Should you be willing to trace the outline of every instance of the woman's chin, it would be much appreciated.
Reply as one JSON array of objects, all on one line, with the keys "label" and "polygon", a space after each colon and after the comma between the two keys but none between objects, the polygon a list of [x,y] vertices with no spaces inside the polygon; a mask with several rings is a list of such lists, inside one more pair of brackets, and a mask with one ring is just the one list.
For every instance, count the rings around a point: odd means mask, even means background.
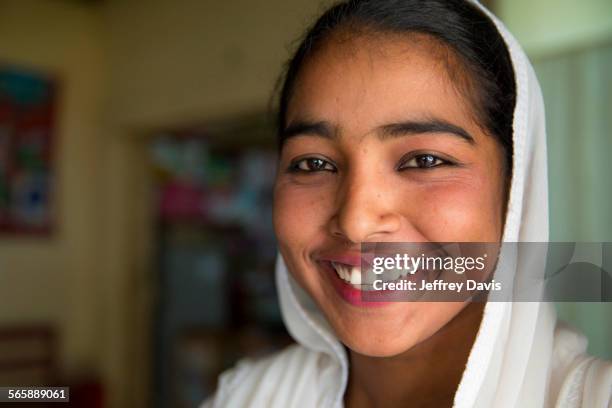
[{"label": "woman's chin", "polygon": [[423,331],[421,327],[416,327],[408,323],[400,324],[399,322],[369,321],[368,319],[355,322],[349,326],[345,324],[335,330],[339,338],[344,345],[351,350],[362,355],[374,357],[391,357],[402,353],[412,348],[422,340],[421,335]]},{"label": "woman's chin", "polygon": [[400,302],[376,309],[369,313],[352,313],[343,308],[344,313],[332,313],[327,315],[338,337],[344,345],[354,352],[367,356],[378,357],[389,357],[398,355],[409,350],[435,334],[463,309],[464,304],[451,302],[425,303]]},{"label": "woman's chin", "polygon": [[409,338],[382,339],[370,337],[355,337],[342,339],[343,344],[352,351],[361,355],[372,357],[392,357],[403,353],[415,346],[419,342],[418,339]]}]

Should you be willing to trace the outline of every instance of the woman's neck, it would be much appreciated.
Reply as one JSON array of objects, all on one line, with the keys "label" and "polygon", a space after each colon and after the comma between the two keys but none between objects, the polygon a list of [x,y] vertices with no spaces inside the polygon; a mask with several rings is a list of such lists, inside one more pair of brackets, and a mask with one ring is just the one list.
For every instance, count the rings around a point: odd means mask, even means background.
[{"label": "woman's neck", "polygon": [[350,369],[348,386],[345,395],[345,405],[350,408],[394,406],[406,406],[423,408],[452,406],[454,397],[480,324],[485,303],[470,303],[451,321],[431,337],[401,354],[391,357],[370,357],[350,351]]}]

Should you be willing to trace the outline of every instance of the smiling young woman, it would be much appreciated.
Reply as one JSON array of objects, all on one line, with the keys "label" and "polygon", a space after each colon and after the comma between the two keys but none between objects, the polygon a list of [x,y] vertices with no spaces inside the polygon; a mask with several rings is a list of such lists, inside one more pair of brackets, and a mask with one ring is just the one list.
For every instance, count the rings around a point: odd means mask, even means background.
[{"label": "smiling young woman", "polygon": [[[476,406],[606,406],[605,383],[588,384],[578,376],[576,364],[586,364],[579,334],[556,326],[551,305],[503,305],[465,302],[362,302],[358,273],[361,262],[360,244],[370,242],[485,242],[546,240],[548,230],[543,112],[538,84],[522,51],[499,22],[474,3],[462,0],[353,0],[331,7],[309,30],[288,65],[279,101],[279,162],[274,194],[274,225],[280,249],[277,278],[285,322],[299,345],[258,363],[245,363],[222,377],[218,394],[208,403],[223,406],[406,406],[415,407]],[[571,405],[568,387],[580,390],[580,403]],[[556,361],[555,346],[572,350]],[[598,377],[611,376],[609,367],[600,364]],[[592,392],[602,397],[588,400]],[[583,405],[587,400],[600,405]]]}]

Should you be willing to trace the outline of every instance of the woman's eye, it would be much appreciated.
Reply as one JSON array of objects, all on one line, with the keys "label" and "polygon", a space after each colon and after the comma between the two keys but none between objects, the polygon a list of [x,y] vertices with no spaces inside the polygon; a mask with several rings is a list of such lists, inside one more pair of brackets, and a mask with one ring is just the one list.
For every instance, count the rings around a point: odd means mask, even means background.
[{"label": "woman's eye", "polygon": [[427,169],[437,167],[441,165],[448,164],[448,162],[432,154],[421,154],[413,157],[402,164],[399,169],[402,170],[408,168]]},{"label": "woman's eye", "polygon": [[295,171],[308,172],[328,171],[332,172],[336,171],[335,167],[328,161],[320,158],[316,158],[305,158],[298,161],[292,164],[291,169]]}]

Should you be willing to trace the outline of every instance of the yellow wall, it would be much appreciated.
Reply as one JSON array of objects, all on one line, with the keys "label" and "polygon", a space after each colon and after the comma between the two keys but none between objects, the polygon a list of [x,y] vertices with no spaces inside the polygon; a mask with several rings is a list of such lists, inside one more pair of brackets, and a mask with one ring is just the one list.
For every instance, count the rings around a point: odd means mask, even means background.
[{"label": "yellow wall", "polygon": [[61,331],[61,362],[70,371],[95,364],[96,356],[95,338],[100,330],[95,318],[96,308],[95,287],[97,278],[96,250],[100,243],[96,237],[98,212],[96,183],[99,178],[99,167],[97,152],[99,143],[100,101],[105,65],[105,60],[101,44],[101,30],[99,17],[95,11],[70,2],[29,0],[1,0],[0,5],[0,62],[54,73],[61,82],[57,138],[56,171],[57,192],[56,196],[58,227],[52,238],[0,238],[0,325],[15,323],[57,322]]},{"label": "yellow wall", "polygon": [[291,41],[299,35],[319,8],[317,0],[252,0],[210,1],[192,0],[170,1],[163,0],[135,1],[114,0],[106,10],[109,23],[113,86],[112,115],[121,123],[139,127],[193,120],[201,121],[204,117],[225,116],[229,113],[238,113],[264,109],[282,63],[288,56],[287,49]]}]

